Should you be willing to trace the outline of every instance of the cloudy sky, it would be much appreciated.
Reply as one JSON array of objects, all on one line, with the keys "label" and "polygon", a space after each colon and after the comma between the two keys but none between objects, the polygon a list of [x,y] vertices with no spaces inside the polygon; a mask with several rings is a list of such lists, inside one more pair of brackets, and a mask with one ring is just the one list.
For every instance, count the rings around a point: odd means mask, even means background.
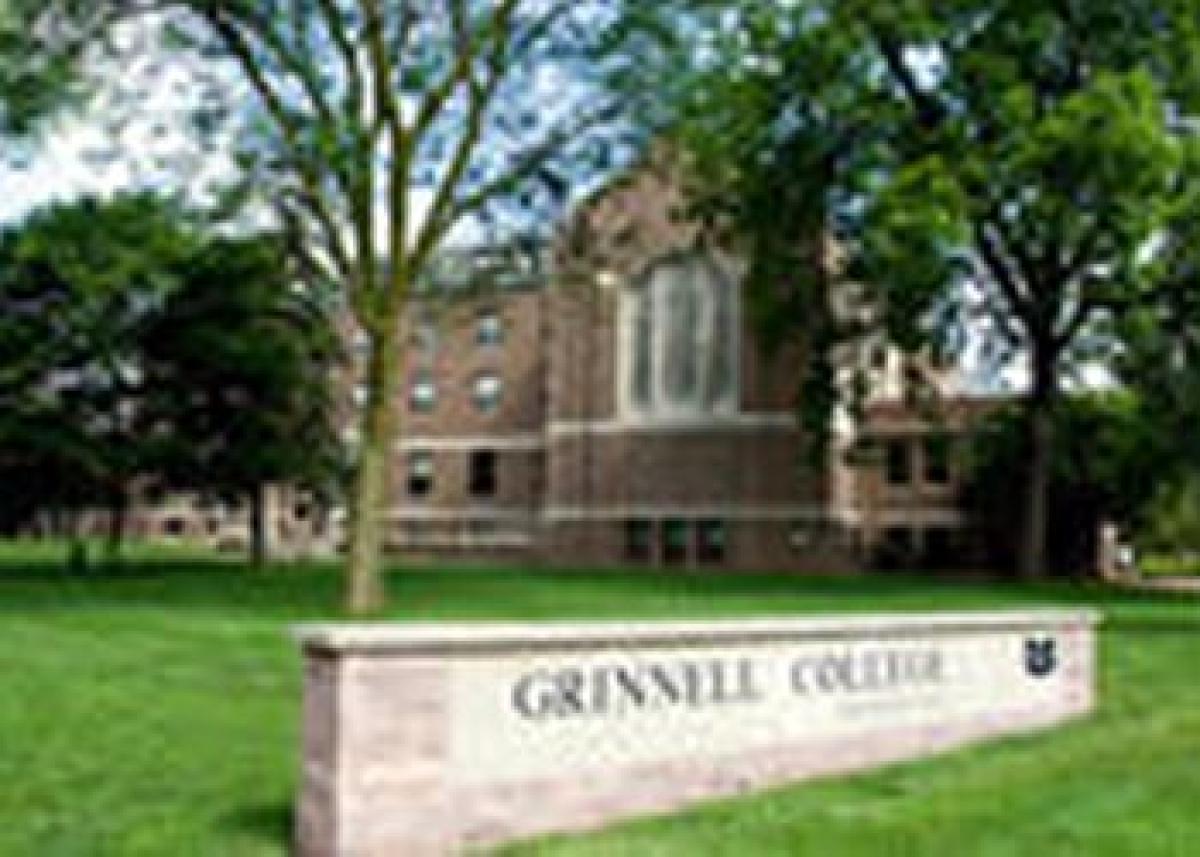
[{"label": "cloudy sky", "polygon": [[196,136],[188,133],[189,117],[197,107],[196,65],[177,56],[166,59],[158,46],[157,30],[153,22],[127,25],[113,39],[121,56],[119,63],[109,60],[98,63],[87,79],[93,93],[86,107],[51,118],[34,140],[5,142],[0,164],[0,223],[11,223],[38,205],[86,194],[105,195],[122,188],[153,186],[166,189],[197,188],[229,171],[229,161],[218,154],[204,153]]}]

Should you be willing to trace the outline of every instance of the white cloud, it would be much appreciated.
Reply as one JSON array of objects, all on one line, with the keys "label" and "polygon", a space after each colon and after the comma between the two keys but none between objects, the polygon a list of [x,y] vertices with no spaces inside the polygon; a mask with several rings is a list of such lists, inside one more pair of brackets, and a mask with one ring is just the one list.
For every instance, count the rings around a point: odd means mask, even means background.
[{"label": "white cloud", "polygon": [[203,188],[230,175],[232,164],[219,145],[210,153],[189,127],[191,114],[199,106],[203,89],[197,76],[198,65],[181,56],[168,56],[158,47],[156,22],[150,21],[127,25],[117,39],[123,50],[120,62],[109,59],[95,61],[88,82],[94,86],[93,96],[82,110],[55,118],[35,140],[9,145],[9,158],[0,161],[0,223],[15,222],[36,206],[89,194],[107,195],[124,188],[149,187],[201,193]]}]

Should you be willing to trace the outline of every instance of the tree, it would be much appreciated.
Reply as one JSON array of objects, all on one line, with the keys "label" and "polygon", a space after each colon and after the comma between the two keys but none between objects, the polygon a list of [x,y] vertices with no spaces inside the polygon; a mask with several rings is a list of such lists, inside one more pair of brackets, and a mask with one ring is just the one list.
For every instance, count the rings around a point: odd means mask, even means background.
[{"label": "tree", "polygon": [[283,221],[304,237],[307,262],[343,287],[347,309],[370,340],[353,494],[346,604],[355,613],[376,609],[384,598],[378,564],[384,525],[380,512],[390,493],[390,445],[399,425],[395,394],[401,375],[398,320],[415,285],[422,282],[438,249],[469,221],[486,234],[502,232],[515,222],[506,201],[540,216],[569,202],[570,188],[584,174],[608,167],[613,156],[612,134],[624,134],[618,100],[588,83],[609,72],[603,58],[620,39],[641,4],[628,0],[300,0],[112,0],[83,4],[68,0],[50,0],[36,14],[44,26],[26,32],[69,30],[90,35],[133,18],[162,27],[177,55],[187,52],[210,59],[210,90],[219,97],[239,80],[257,101],[252,111],[239,101],[232,112],[246,127],[241,163],[255,190],[266,188]]},{"label": "tree", "polygon": [[[0,466],[24,487],[25,513],[44,507],[70,513],[98,504],[109,508],[118,522],[129,483],[143,467],[142,450],[133,422],[143,385],[138,337],[142,325],[174,285],[170,267],[188,251],[194,235],[182,212],[174,205],[146,195],[131,195],[103,204],[93,199],[53,206],[0,234]],[[114,529],[114,548],[121,533]]]},{"label": "tree", "polygon": [[[1200,439],[1194,429],[1200,416],[1200,328],[1200,264],[1187,254],[1172,253],[1166,257],[1170,267],[1164,272],[1173,287],[1163,290],[1154,301],[1124,318],[1120,335],[1123,346],[1117,362],[1118,378],[1125,387],[1136,391],[1147,413],[1152,412],[1164,458],[1157,472],[1155,496],[1144,516],[1138,537],[1139,544],[1156,551],[1195,554],[1200,548]],[[1196,246],[1200,224],[1190,219],[1175,223],[1169,233],[1169,241]]]},{"label": "tree", "polygon": [[[1101,525],[1118,523],[1127,534],[1141,530],[1152,516],[1160,482],[1146,477],[1147,472],[1170,469],[1172,451],[1145,404],[1131,393],[1113,391],[1108,393],[1066,396],[1054,413],[1055,445],[1048,476],[1048,525],[1047,554],[1055,573],[1085,576],[1096,572]],[[963,488],[963,505],[972,515],[987,565],[1009,567],[1017,553],[1006,524],[1022,501],[1021,464],[1028,460],[1031,435],[1024,423],[1030,416],[1020,408],[992,416],[975,436],[968,460],[968,475]]]},{"label": "tree", "polygon": [[144,392],[135,422],[147,448],[147,471],[168,485],[226,499],[247,500],[251,511],[251,556],[256,565],[266,560],[264,490],[273,484],[308,490],[326,499],[336,491],[341,472],[340,447],[333,424],[333,398],[330,381],[340,355],[326,288],[298,280],[279,237],[211,238],[178,265],[178,286],[143,328],[139,340]]},{"label": "tree", "polygon": [[0,135],[24,135],[31,131],[41,119],[71,99],[78,55],[75,51],[52,51],[30,56],[27,26],[40,5],[36,0],[5,0],[0,6]]},{"label": "tree", "polygon": [[1191,566],[1200,554],[1200,473],[1191,470],[1173,474],[1169,480],[1158,485],[1158,489],[1144,515],[1144,519],[1137,535],[1137,541],[1142,550],[1166,556],[1175,561],[1184,560]]},{"label": "tree", "polygon": [[0,236],[0,469],[7,484],[21,485],[5,514],[10,529],[42,510],[57,510],[66,515],[101,505],[109,510],[114,547],[119,545],[130,486],[145,481],[215,496],[250,498],[255,523],[254,558],[262,557],[262,487],[277,481],[329,495],[339,474],[329,381],[340,352],[331,321],[327,288],[298,279],[279,236],[262,235],[232,239],[211,235],[209,225],[174,202],[149,193],[55,205]]},{"label": "tree", "polygon": [[[1170,237],[1181,224],[1196,220],[1197,108],[1197,9],[1194,3],[1107,0],[1045,4],[1031,0],[907,0],[897,3],[803,1],[791,4],[694,4],[686,18],[690,31],[704,33],[706,56],[695,90],[682,103],[681,135],[713,200],[731,192],[725,218],[748,247],[767,290],[800,296],[786,316],[807,328],[815,315],[828,351],[867,320],[882,322],[901,344],[914,349],[927,341],[952,350],[982,338],[995,365],[1021,365],[1029,379],[1024,400],[1029,437],[1020,570],[1029,577],[1043,574],[1055,418],[1065,377],[1088,364],[1112,366],[1124,320],[1173,284],[1174,259],[1191,256],[1194,244]],[[868,300],[847,315],[850,330],[802,308],[815,291],[826,307],[830,277],[834,290],[866,288]],[[808,282],[785,271],[805,255],[820,272]],[[827,264],[822,248],[830,237],[837,242],[838,264]],[[703,16],[713,5],[721,7],[710,27]]]}]

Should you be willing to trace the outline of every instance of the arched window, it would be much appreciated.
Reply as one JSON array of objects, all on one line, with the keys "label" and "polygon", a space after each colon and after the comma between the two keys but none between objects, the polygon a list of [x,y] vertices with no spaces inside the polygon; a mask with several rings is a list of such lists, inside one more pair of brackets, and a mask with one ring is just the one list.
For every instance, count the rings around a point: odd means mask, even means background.
[{"label": "arched window", "polygon": [[694,265],[665,266],[655,279],[656,288],[663,291],[665,329],[663,387],[667,402],[671,407],[684,408],[694,402],[698,393],[700,351],[703,345],[700,327],[701,302],[707,297],[704,293],[707,284],[697,279]]},{"label": "arched window", "polygon": [[631,400],[637,409],[648,409],[652,403],[654,364],[653,356],[654,298],[652,289],[647,286],[638,290],[631,298],[633,307],[631,374],[630,384],[631,392]]},{"label": "arched window", "polygon": [[701,257],[670,258],[654,266],[640,284],[629,292],[626,299],[626,402],[633,413],[649,417],[683,417],[735,411],[737,400],[737,288],[718,266]]}]

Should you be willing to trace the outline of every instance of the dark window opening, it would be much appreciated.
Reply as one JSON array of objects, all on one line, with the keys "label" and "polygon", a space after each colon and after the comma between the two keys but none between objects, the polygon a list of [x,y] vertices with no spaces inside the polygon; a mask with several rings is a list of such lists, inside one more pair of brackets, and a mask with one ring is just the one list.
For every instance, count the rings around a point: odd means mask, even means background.
[{"label": "dark window opening", "polygon": [[493,450],[478,450],[471,453],[470,461],[469,488],[470,494],[475,497],[491,497],[495,495],[497,490],[497,453]]},{"label": "dark window opening", "polygon": [[949,439],[943,436],[926,439],[924,446],[925,470],[925,482],[934,485],[947,485],[950,481],[950,471],[951,447]]},{"label": "dark window opening", "polygon": [[700,563],[717,564],[724,562],[727,552],[727,530],[725,522],[717,520],[702,521],[697,524],[697,558]]},{"label": "dark window opening", "polygon": [[905,486],[910,484],[912,475],[909,444],[903,440],[891,440],[886,443],[885,464],[887,483],[892,486]]},{"label": "dark window opening", "polygon": [[639,563],[648,563],[652,561],[653,539],[653,525],[651,521],[642,519],[626,521],[624,526],[625,538],[625,556],[628,561]]},{"label": "dark window opening", "polygon": [[689,530],[687,522],[680,520],[666,520],[662,526],[662,561],[668,565],[678,565],[687,563],[688,552]]},{"label": "dark window opening", "polygon": [[174,517],[166,519],[163,525],[163,531],[167,536],[178,537],[184,535],[186,528],[185,522],[182,518]]},{"label": "dark window opening", "polygon": [[911,568],[915,559],[915,536],[912,529],[905,527],[891,527],[885,530],[879,550],[879,564],[886,569],[904,569]]},{"label": "dark window opening", "polygon": [[418,498],[425,497],[432,493],[434,481],[434,470],[432,454],[426,450],[410,453],[408,460],[408,492],[411,497]]}]

